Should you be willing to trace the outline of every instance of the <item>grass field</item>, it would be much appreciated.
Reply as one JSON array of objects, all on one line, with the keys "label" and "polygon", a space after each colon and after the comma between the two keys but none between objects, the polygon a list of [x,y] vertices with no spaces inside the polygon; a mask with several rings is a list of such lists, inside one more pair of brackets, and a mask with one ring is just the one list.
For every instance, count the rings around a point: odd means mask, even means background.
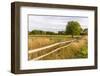
[{"label": "grass field", "polygon": [[28,49],[31,50],[38,48],[40,48],[44,46],[45,46],[59,42],[64,41],[71,40],[72,39],[71,36],[61,35],[29,35],[28,44]]},{"label": "grass field", "polygon": [[[70,46],[63,48],[62,48],[51,54],[41,58],[38,60],[48,60],[63,59],[68,59],[83,58],[87,58],[88,56],[88,43],[87,36],[85,36],[81,37],[77,36],[73,38],[72,39],[70,35],[67,36],[63,35],[29,35],[28,46],[29,46],[28,49],[31,50],[32,50],[46,46],[49,46],[50,44],[54,44],[54,43],[67,41],[75,39],[77,39],[77,40],[71,43]],[[67,46],[67,44],[63,44],[65,45],[58,45],[51,48],[41,50],[41,51],[30,54],[28,54],[28,59],[30,60],[34,58],[38,57],[56,49],[63,46]]]},{"label": "grass field", "polygon": [[88,49],[87,36],[84,37],[74,42],[72,42],[70,46],[63,48],[51,54],[40,59],[41,60],[48,60],[61,59],[70,59],[83,58],[87,58],[88,56]]}]

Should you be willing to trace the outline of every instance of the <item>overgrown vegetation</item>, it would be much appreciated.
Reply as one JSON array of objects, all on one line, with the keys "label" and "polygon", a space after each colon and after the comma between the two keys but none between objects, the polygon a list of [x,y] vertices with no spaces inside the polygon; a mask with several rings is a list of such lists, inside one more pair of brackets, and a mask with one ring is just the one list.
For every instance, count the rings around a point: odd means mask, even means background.
[{"label": "overgrown vegetation", "polygon": [[55,59],[53,60],[58,59],[72,59],[83,58],[87,58],[88,56],[88,50],[87,41],[87,37],[85,37],[81,38],[81,39],[74,42],[69,46],[59,50],[51,54],[40,59],[41,60],[52,60]]}]

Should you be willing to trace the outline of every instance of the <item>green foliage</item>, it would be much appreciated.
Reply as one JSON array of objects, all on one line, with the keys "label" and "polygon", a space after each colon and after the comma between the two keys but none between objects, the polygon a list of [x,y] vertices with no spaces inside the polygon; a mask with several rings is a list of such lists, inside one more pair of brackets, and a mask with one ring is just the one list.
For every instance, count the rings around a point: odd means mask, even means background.
[{"label": "green foliage", "polygon": [[82,29],[80,25],[77,21],[69,21],[66,27],[66,34],[72,35],[72,37],[75,35],[80,35],[80,33]]},{"label": "green foliage", "polygon": [[56,35],[56,33],[54,32],[49,31],[45,31],[46,35]]},{"label": "green foliage", "polygon": [[36,30],[31,30],[33,31],[29,32],[29,35],[56,35],[56,33],[54,32],[48,31]]},{"label": "green foliage", "polygon": [[81,58],[79,57],[83,58],[86,58],[88,55],[88,50],[87,52],[88,48],[87,47],[83,47],[79,50],[81,51],[77,54],[77,57]]},{"label": "green foliage", "polygon": [[58,31],[58,35],[65,35],[65,31]]},{"label": "green foliage", "polygon": [[40,30],[31,30],[33,31],[29,32],[29,34],[43,34],[46,33]]},{"label": "green foliage", "polygon": [[86,28],[83,30],[82,31],[80,34],[81,35],[88,35],[88,29]]}]

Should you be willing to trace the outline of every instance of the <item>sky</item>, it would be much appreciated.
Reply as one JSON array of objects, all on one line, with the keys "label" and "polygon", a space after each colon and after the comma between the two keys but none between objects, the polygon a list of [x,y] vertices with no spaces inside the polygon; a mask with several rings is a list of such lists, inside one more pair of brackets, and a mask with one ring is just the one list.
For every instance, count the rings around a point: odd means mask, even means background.
[{"label": "sky", "polygon": [[83,16],[53,16],[47,15],[49,16],[45,15],[29,15],[28,21],[29,31],[36,30],[50,31],[58,33],[56,32],[61,31],[65,31],[66,26],[69,21],[78,21],[83,29],[88,27],[88,17],[83,17],[85,16],[81,17]]}]

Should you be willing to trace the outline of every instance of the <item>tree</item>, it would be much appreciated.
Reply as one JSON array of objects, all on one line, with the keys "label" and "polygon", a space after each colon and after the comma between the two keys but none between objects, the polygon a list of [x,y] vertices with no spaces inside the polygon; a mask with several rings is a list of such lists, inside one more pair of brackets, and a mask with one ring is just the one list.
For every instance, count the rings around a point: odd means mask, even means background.
[{"label": "tree", "polygon": [[74,36],[75,35],[80,35],[80,33],[82,29],[80,25],[77,21],[69,21],[66,27],[66,34],[72,35],[72,39]]},{"label": "tree", "polygon": [[88,35],[88,29],[86,27],[83,31],[84,35]]},{"label": "tree", "polygon": [[58,31],[58,35],[65,35],[65,31]]},{"label": "tree", "polygon": [[88,29],[86,27],[85,30],[84,28],[80,34],[81,35],[88,35]]},{"label": "tree", "polygon": [[29,34],[37,35],[38,33],[38,35],[45,34],[45,32],[41,30],[31,30],[33,31],[29,32]]},{"label": "tree", "polygon": [[29,35],[57,35],[57,33],[49,31],[37,30],[33,30],[29,32]]},{"label": "tree", "polygon": [[88,29],[86,28],[82,31],[87,35],[88,33]]}]

